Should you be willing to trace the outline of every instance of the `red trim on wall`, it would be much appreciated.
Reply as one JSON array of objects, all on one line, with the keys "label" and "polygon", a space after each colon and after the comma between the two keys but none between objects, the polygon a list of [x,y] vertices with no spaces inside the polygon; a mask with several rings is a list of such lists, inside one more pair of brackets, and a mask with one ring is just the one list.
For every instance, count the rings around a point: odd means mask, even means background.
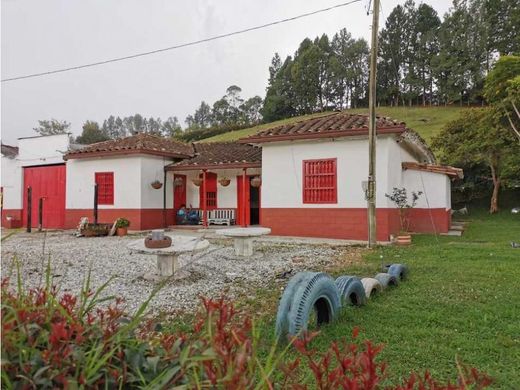
[{"label": "red trim on wall", "polygon": [[[22,227],[23,223],[23,210],[21,209],[2,209],[1,216],[1,223],[2,227],[10,229],[11,228],[17,228]],[[7,216],[13,217],[12,218],[11,222],[7,220]]]},{"label": "red trim on wall", "polygon": [[[118,218],[122,217],[130,220],[130,230],[146,230],[158,228],[164,228],[163,223],[163,208],[155,209],[98,209],[98,223],[112,223]],[[93,221],[93,209],[67,209],[65,216],[65,229],[76,229],[82,217],[86,217]],[[174,209],[167,209],[167,225],[174,225]]]},{"label": "red trim on wall", "polygon": [[[366,241],[368,236],[367,219],[367,210],[363,208],[340,209],[336,208],[262,208],[262,225],[272,228],[272,235],[328,238],[345,239]],[[377,212],[377,241],[389,241],[390,234],[399,234],[399,210],[390,208],[384,209],[379,208]],[[424,232],[428,233],[433,231],[429,209],[414,209],[415,213],[411,214],[411,224],[415,232]],[[438,233],[447,232],[449,227],[448,223],[450,212],[443,209],[433,209],[431,214]]]}]

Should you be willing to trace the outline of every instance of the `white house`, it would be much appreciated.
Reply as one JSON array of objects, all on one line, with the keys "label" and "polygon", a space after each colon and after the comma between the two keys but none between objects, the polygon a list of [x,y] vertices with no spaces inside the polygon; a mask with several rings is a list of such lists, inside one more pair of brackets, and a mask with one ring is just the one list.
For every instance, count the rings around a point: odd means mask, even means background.
[{"label": "white house", "polygon": [[[28,213],[27,198],[28,187],[32,192],[32,225],[37,226],[37,211],[42,198],[44,227],[61,228],[75,228],[81,217],[93,218],[96,184],[99,222],[112,222],[120,216],[131,220],[131,229],[140,230],[175,225],[175,212],[182,206],[199,210],[204,224],[222,221],[246,226],[259,224],[271,227],[273,234],[282,235],[338,238],[362,240],[367,238],[367,214],[363,183],[366,179],[368,168],[368,116],[334,113],[325,116],[265,130],[238,142],[186,144],[147,134],[140,134],[122,139],[106,141],[80,148],[69,145],[67,136],[36,137],[20,139],[17,155],[14,148],[2,147],[2,183],[4,199],[1,222],[6,225],[8,216],[26,226]],[[452,179],[463,176],[460,169],[435,165],[434,156],[418,135],[401,123],[378,117],[377,130],[377,224],[378,240],[387,241],[390,235],[399,232],[399,212],[386,196],[395,187],[403,187],[409,191],[423,191],[417,206],[411,213],[411,228],[418,232],[446,232],[450,225],[450,184]]]},{"label": "white house", "polygon": [[[265,130],[240,141],[262,146],[262,224],[271,227],[273,234],[366,240],[368,235],[367,218],[367,205],[363,183],[368,179],[368,115],[333,114],[306,120]],[[463,176],[460,169],[435,165],[434,155],[421,138],[401,122],[377,117],[376,175],[377,239],[386,242],[390,235],[400,231],[399,213],[395,205],[384,195],[391,193],[393,188],[406,188],[409,194],[413,191],[423,192],[416,207],[410,213],[411,228],[417,232],[447,232],[451,222],[450,179]]]}]

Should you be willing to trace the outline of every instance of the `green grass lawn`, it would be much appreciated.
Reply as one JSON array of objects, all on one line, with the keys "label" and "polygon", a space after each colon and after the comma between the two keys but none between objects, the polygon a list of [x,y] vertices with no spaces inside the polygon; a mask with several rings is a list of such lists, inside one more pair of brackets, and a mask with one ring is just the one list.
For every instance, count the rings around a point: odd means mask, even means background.
[{"label": "green grass lawn", "polygon": [[[381,107],[376,110],[377,115],[388,116],[397,120],[404,121],[408,127],[418,131],[428,142],[433,135],[437,134],[446,123],[456,118],[462,108],[458,107]],[[233,131],[215,136],[204,140],[201,142],[233,141],[256,133],[261,130],[310,118],[324,115],[324,112],[315,114],[286,119],[245,129]],[[357,109],[347,110],[347,112],[358,113],[368,113],[368,109]]]},{"label": "green grass lawn", "polygon": [[[353,327],[359,327],[363,337],[387,345],[380,357],[389,363],[389,383],[397,383],[412,372],[423,372],[427,369],[438,379],[444,380],[457,378],[456,360],[486,372],[497,380],[492,388],[509,389],[520,389],[520,249],[511,249],[510,240],[520,241],[520,216],[504,213],[497,215],[476,214],[468,217],[469,224],[463,237],[436,237],[432,235],[415,235],[411,247],[385,247],[369,253],[362,264],[339,271],[335,276],[350,274],[361,276],[372,276],[379,271],[381,254],[385,263],[399,262],[408,264],[411,269],[410,279],[396,288],[380,295],[361,308],[347,307],[336,322],[323,328],[315,342],[323,351],[332,341],[351,336]],[[272,301],[272,313],[260,321],[267,344],[273,342],[274,322],[269,318],[274,318],[279,292],[273,291],[260,299],[265,303],[267,299]]]}]

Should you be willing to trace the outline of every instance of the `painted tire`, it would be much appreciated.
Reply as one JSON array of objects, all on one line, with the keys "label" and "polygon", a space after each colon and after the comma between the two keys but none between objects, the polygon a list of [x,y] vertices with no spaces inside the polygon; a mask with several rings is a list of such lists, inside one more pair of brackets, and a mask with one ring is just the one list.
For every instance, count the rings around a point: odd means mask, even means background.
[{"label": "painted tire", "polygon": [[387,288],[388,287],[397,287],[399,283],[399,279],[397,278],[393,275],[386,273],[380,273],[376,275],[375,275],[374,279],[376,279],[381,283],[383,290]]},{"label": "painted tire", "polygon": [[359,278],[352,276],[345,275],[338,277],[335,281],[338,291],[343,303],[348,305],[363,306],[366,302],[366,296],[364,288]]},{"label": "painted tire", "polygon": [[317,315],[317,325],[330,322],[336,317],[340,310],[341,304],[339,293],[334,281],[329,275],[322,273],[306,272],[304,277],[295,285],[286,321],[286,331],[282,331],[280,335],[286,334],[291,336],[298,335],[302,332],[307,330],[309,318],[314,309]]},{"label": "painted tire", "polygon": [[364,288],[367,299],[373,296],[377,293],[381,293],[383,288],[381,284],[377,279],[373,278],[362,278],[361,282]]},{"label": "painted tire", "polygon": [[307,272],[299,272],[291,278],[285,288],[279,303],[277,314],[275,330],[276,338],[279,340],[282,336],[284,339],[287,335],[288,327],[288,314],[293,303],[293,298],[295,291],[297,287],[307,275]]},{"label": "painted tire", "polygon": [[399,279],[400,280],[405,280],[408,276],[409,271],[407,266],[402,264],[392,264],[388,269],[388,274],[392,275]]}]

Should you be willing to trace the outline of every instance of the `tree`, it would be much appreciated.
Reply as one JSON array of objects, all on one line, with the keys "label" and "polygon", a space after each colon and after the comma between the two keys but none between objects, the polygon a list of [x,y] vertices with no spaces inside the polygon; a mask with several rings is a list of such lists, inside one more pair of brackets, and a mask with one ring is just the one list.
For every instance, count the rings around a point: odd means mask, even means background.
[{"label": "tree", "polygon": [[516,143],[512,132],[505,128],[501,122],[497,121],[492,108],[464,110],[459,118],[447,124],[445,128],[433,139],[432,146],[441,153],[442,162],[472,168],[482,164],[488,168],[488,176],[492,183],[492,193],[490,205],[490,213],[495,213],[499,211],[498,200],[501,186],[507,186],[508,182],[517,179],[520,174],[520,146]]},{"label": "tree", "polygon": [[242,118],[240,122],[244,124],[252,125],[259,123],[262,117],[260,111],[262,107],[263,101],[260,96],[255,96],[248,99],[241,104],[239,108],[241,113]]},{"label": "tree", "polygon": [[76,138],[76,142],[80,144],[90,144],[105,141],[111,138],[98,126],[100,125],[96,122],[87,120],[84,124],[82,128],[82,134]]},{"label": "tree", "polygon": [[498,60],[493,69],[487,76],[484,89],[484,95],[488,103],[493,107],[498,118],[506,121],[518,138],[520,144],[520,56],[503,56]]},{"label": "tree", "polygon": [[169,117],[166,121],[162,123],[162,132],[165,136],[169,137],[173,137],[178,135],[182,133],[182,129],[176,116],[172,116],[174,117]]},{"label": "tree", "polygon": [[42,136],[62,134],[68,134],[70,127],[70,123],[65,121],[61,121],[54,119],[49,120],[39,120],[38,122],[39,126],[32,129],[37,133]]}]

